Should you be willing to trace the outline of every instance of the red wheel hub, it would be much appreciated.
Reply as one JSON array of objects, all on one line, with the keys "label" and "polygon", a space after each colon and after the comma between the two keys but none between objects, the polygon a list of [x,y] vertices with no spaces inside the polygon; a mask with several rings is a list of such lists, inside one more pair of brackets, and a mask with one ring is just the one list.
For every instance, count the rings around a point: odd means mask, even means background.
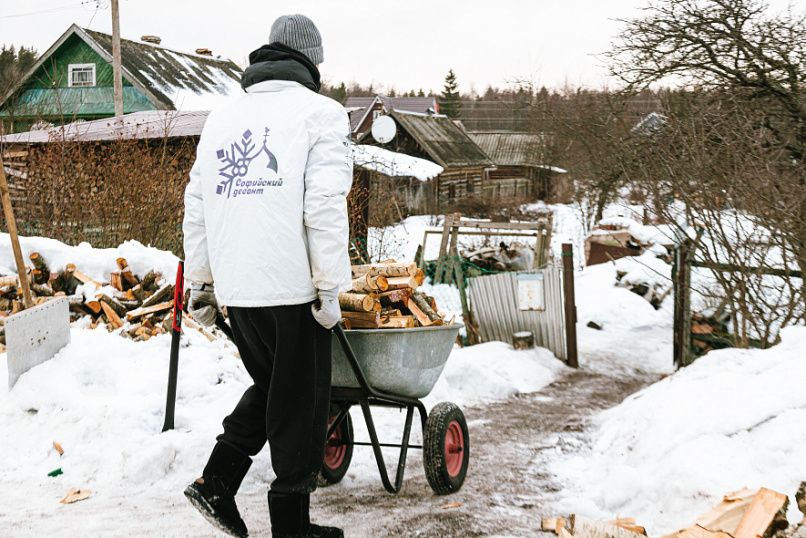
[{"label": "red wheel hub", "polygon": [[[336,469],[343,463],[347,450],[346,446],[343,442],[342,432],[345,424],[343,421],[326,442],[324,464],[331,469]],[[333,421],[331,420],[329,426]]]},{"label": "red wheel hub", "polygon": [[465,442],[462,429],[457,421],[452,421],[448,426],[445,441],[445,461],[448,474],[452,477],[458,476],[461,470],[464,460]]}]

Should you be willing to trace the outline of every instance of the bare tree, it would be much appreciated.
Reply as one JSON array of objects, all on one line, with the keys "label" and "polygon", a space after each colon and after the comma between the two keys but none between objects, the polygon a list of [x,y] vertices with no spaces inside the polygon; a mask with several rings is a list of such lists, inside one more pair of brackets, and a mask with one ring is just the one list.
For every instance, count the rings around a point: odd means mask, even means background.
[{"label": "bare tree", "polygon": [[[779,162],[802,166],[806,149],[806,17],[791,10],[778,14],[772,13],[765,0],[655,0],[648,5],[645,17],[624,21],[627,27],[610,54],[611,72],[633,87],[645,86],[654,82],[679,82],[691,87],[739,90],[744,103],[764,112],[756,116],[759,139],[770,152],[779,154]],[[793,183],[773,181],[763,190],[773,198],[769,207],[753,209],[769,217],[776,209],[776,205],[794,190],[794,199],[801,201],[795,206],[787,205],[788,214],[779,216],[779,231],[791,249],[801,270],[806,271],[806,176],[802,173]]]},{"label": "bare tree", "polygon": [[774,136],[767,126],[770,112],[765,101],[748,97],[743,90],[676,91],[667,94],[664,124],[635,138],[634,157],[627,174],[658,201],[655,209],[675,228],[678,235],[690,234],[689,226],[701,227],[703,232],[696,251],[696,259],[718,269],[713,271],[716,287],[700,291],[731,314],[734,321],[734,343],[746,348],[755,338],[762,347],[774,343],[781,327],[803,322],[806,293],[802,278],[793,278],[789,269],[797,258],[800,247],[790,240],[802,223],[795,223],[792,217],[806,202],[806,194],[801,184],[806,171],[804,163],[793,163],[785,147],[774,143]]}]

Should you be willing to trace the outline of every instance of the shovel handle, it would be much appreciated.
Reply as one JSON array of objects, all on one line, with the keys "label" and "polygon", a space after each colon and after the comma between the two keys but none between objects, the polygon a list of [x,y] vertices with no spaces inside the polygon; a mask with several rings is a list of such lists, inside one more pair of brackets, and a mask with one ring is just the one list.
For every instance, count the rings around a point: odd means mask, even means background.
[{"label": "shovel handle", "polygon": [[2,160],[0,157],[0,196],[4,210],[16,263],[19,275],[19,279],[23,294],[23,299],[25,308],[30,308],[34,305],[27,276],[27,269],[24,262],[19,241],[16,220],[14,215],[9,193],[4,167],[2,165]]}]

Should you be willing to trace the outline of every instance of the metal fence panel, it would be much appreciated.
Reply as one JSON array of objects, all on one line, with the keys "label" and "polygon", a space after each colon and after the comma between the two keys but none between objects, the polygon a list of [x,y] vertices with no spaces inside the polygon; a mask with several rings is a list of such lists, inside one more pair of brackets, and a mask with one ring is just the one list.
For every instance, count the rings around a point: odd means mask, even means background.
[{"label": "metal fence panel", "polygon": [[502,341],[512,344],[512,334],[521,331],[529,331],[533,333],[536,345],[550,349],[559,359],[566,360],[564,304],[562,290],[562,270],[553,266],[541,271],[544,277],[545,311],[521,311],[518,305],[518,288],[517,273],[502,273],[477,277],[468,279],[468,295],[474,319],[479,325],[479,331],[483,341]]}]

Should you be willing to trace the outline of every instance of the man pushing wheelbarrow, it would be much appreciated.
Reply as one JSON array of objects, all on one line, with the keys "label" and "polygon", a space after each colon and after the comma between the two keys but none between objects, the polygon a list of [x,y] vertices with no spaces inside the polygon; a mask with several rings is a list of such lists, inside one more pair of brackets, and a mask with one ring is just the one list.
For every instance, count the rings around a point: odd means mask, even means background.
[{"label": "man pushing wheelbarrow", "polygon": [[268,503],[273,537],[343,537],[341,529],[313,525],[309,519],[309,501],[324,461],[331,385],[331,328],[340,320],[339,287],[349,283],[347,196],[353,179],[348,149],[350,123],[342,105],[317,93],[321,86],[318,66],[323,60],[322,38],[313,22],[302,14],[279,17],[272,26],[268,43],[251,53],[241,84],[247,94],[210,113],[203,131],[185,195],[184,237],[185,275],[190,284],[189,310],[199,323],[212,326],[220,315],[219,306],[226,305],[235,343],[253,382],[224,423],[201,477],[186,488],[185,495],[210,522],[236,537],[249,535],[234,498],[254,456],[269,442],[275,479],[269,488]]}]

